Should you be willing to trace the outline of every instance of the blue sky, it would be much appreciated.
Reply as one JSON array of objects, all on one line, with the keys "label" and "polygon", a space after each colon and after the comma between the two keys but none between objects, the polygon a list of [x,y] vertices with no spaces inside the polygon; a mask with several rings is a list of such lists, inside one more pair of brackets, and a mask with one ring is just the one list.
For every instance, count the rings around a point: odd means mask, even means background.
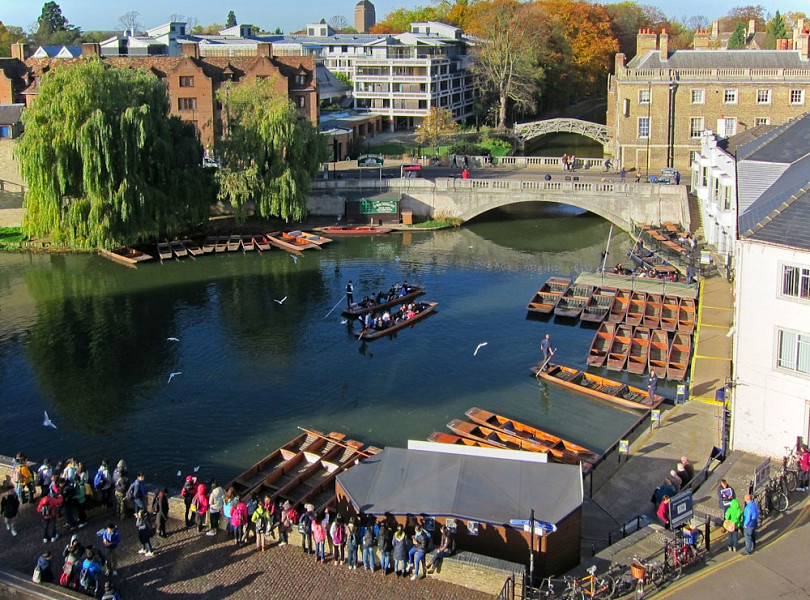
[{"label": "blue sky", "polygon": [[[352,25],[355,0],[336,2],[332,0],[305,0],[291,1],[269,0],[227,0],[214,2],[210,0],[139,0],[130,2],[117,0],[56,0],[67,20],[85,30],[112,30],[118,28],[118,16],[132,10],[139,12],[142,24],[149,28],[166,22],[171,14],[177,14],[196,18],[200,24],[223,23],[229,10],[234,10],[239,23],[250,23],[269,30],[279,27],[286,32],[302,29],[304,25],[342,14]],[[642,0],[638,3],[656,5],[669,17],[704,15],[711,20],[727,13],[732,7],[751,4],[764,4],[768,10],[793,11],[808,11],[807,0],[780,0],[777,4],[758,0]],[[3,0],[0,12],[0,21],[8,25],[17,25],[27,29],[39,16],[44,0]],[[405,6],[429,5],[431,0],[372,0],[375,5],[378,20],[393,10]]]}]

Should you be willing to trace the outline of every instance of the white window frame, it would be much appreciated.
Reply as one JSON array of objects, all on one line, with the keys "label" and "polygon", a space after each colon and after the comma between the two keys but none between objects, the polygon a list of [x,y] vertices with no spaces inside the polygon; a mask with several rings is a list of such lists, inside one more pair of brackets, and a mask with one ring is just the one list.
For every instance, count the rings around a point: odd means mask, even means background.
[{"label": "white window frame", "polygon": [[[650,117],[638,117],[637,130],[637,137],[640,139],[646,139],[650,137]],[[642,122],[646,123],[646,135],[642,135]]]},{"label": "white window frame", "polygon": [[651,104],[651,89],[640,89],[638,92],[638,103],[641,105],[647,105]]},{"label": "white window frame", "polygon": [[701,89],[691,89],[691,104],[704,104],[705,100],[705,90]]},{"label": "white window frame", "polygon": [[731,137],[737,133],[737,117],[724,117],[725,125],[725,138]]},{"label": "white window frame", "polygon": [[777,327],[776,344],[776,367],[781,370],[789,371],[799,375],[810,375],[810,334]]},{"label": "white window frame", "polygon": [[785,299],[810,302],[810,267],[806,267],[793,264],[783,264],[781,269],[782,275],[780,296]]},{"label": "white window frame", "polygon": [[738,89],[724,89],[724,104],[737,104],[738,100]]},{"label": "white window frame", "polygon": [[[690,117],[690,138],[700,138],[702,135],[702,133],[705,129],[704,118],[702,117]],[[698,127],[694,127],[697,123]]]},{"label": "white window frame", "polygon": [[769,125],[770,123],[770,118],[768,117],[756,117],[755,120],[755,126],[765,125]]},{"label": "white window frame", "polygon": [[759,105],[769,105],[771,102],[771,89],[757,89],[757,96],[756,103]]},{"label": "white window frame", "polygon": [[[805,97],[805,91],[801,89],[791,89],[789,93],[789,101],[790,105],[803,105]],[[794,96],[798,96],[798,98],[794,100]]]}]

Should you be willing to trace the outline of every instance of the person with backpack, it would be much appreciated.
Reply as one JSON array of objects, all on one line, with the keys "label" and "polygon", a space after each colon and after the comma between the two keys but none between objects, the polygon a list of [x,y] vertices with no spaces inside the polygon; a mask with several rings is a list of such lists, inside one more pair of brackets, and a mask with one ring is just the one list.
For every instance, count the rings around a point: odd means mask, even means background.
[{"label": "person with backpack", "polygon": [[115,505],[116,515],[119,519],[123,519],[126,514],[126,498],[129,487],[128,473],[125,462],[120,459],[112,475],[112,485],[115,497]]},{"label": "person with backpack", "polygon": [[348,565],[350,569],[356,569],[358,562],[358,549],[360,544],[359,529],[354,520],[350,520],[346,528],[346,548]]},{"label": "person with backpack", "polygon": [[85,553],[85,558],[82,563],[79,575],[79,587],[85,592],[95,597],[98,593],[99,579],[101,572],[101,566],[97,561],[94,551],[89,547]]},{"label": "person with backpack", "polygon": [[25,504],[29,501],[33,503],[34,499],[34,487],[33,476],[28,465],[27,459],[22,453],[18,453],[13,462],[13,481],[16,493],[21,503]]},{"label": "person with backpack", "polygon": [[264,504],[260,502],[257,506],[251,518],[255,530],[256,538],[256,547],[257,551],[265,552],[266,548],[266,536],[270,515],[265,509]]},{"label": "person with backpack", "polygon": [[128,501],[134,504],[135,512],[137,513],[145,510],[146,506],[147,494],[145,483],[145,477],[143,473],[139,472],[136,478],[128,488],[126,496]]},{"label": "person with backpack", "polygon": [[48,458],[45,458],[40,466],[37,470],[37,484],[40,489],[40,493],[41,497],[47,496],[49,493],[49,488],[52,481],[53,471]]},{"label": "person with backpack", "polygon": [[103,506],[107,508],[112,508],[112,477],[109,470],[108,464],[106,460],[102,460],[101,464],[98,469],[93,480],[93,488],[98,492],[100,500]]},{"label": "person with backpack", "polygon": [[190,516],[191,508],[196,492],[196,488],[197,484],[196,477],[188,475],[181,491],[181,497],[183,498],[185,506],[185,527],[189,528],[192,523]]},{"label": "person with backpack", "polygon": [[98,531],[97,535],[101,537],[105,553],[105,575],[117,576],[117,549],[121,541],[121,535],[119,529],[114,523],[110,522],[105,528]]},{"label": "person with backpack", "polygon": [[392,540],[393,553],[394,571],[398,577],[403,576],[407,572],[408,548],[408,539],[402,524],[398,524]]},{"label": "person with backpack", "polygon": [[380,563],[381,569],[384,575],[388,574],[391,567],[391,561],[393,546],[393,531],[384,518],[378,525],[378,547],[380,551]]},{"label": "person with backpack", "polygon": [[314,505],[308,503],[304,505],[305,512],[300,517],[298,523],[298,531],[301,536],[303,553],[313,554],[312,535],[312,522],[314,519]]},{"label": "person with backpack", "polygon": [[233,509],[238,501],[239,499],[236,495],[234,487],[230,487],[225,493],[223,497],[222,517],[224,518],[226,525],[226,532],[229,538],[232,535],[234,530],[231,521],[233,514]]},{"label": "person with backpack", "polygon": [[292,529],[297,516],[290,502],[286,501],[282,504],[279,522],[279,547],[287,545],[289,538],[289,533]]},{"label": "person with backpack", "polygon": [[326,532],[321,521],[316,518],[314,518],[311,525],[313,538],[315,549],[315,561],[324,564],[325,562],[325,552]]},{"label": "person with backpack", "polygon": [[85,552],[84,548],[78,539],[78,535],[73,535],[69,543],[65,548],[63,552],[64,559],[63,569],[60,577],[59,584],[64,587],[70,587],[74,585],[78,575],[79,567],[80,563]]},{"label": "person with backpack", "polygon": [[77,530],[78,524],[75,518],[76,506],[76,490],[72,480],[64,479],[60,478],[58,488],[63,500],[63,505],[65,520],[70,530]]},{"label": "person with backpack", "polygon": [[14,520],[19,512],[20,502],[16,489],[12,488],[5,494],[0,502],[0,512],[3,515],[7,531],[10,531],[13,536],[17,536],[18,532],[17,532]]},{"label": "person with backpack", "polygon": [[73,481],[73,487],[75,491],[74,500],[74,506],[77,513],[77,527],[81,528],[85,526],[87,521],[86,507],[87,485],[82,479],[80,473],[75,473]]},{"label": "person with backpack", "polygon": [[51,551],[45,551],[38,557],[36,566],[33,575],[33,581],[36,583],[53,583],[54,578],[51,566]]},{"label": "person with backpack", "polygon": [[234,534],[235,542],[237,548],[247,542],[247,529],[248,517],[247,504],[238,499],[237,500],[231,511],[230,525]]},{"label": "person with backpack", "polygon": [[155,515],[158,535],[162,538],[166,538],[166,527],[169,515],[169,496],[168,489],[165,488],[153,497],[152,510]]},{"label": "person with backpack", "polygon": [[362,561],[365,570],[374,571],[376,567],[375,562],[374,549],[376,545],[378,529],[375,520],[373,516],[369,516],[365,525],[361,527],[360,534],[362,553]]},{"label": "person with backpack", "polygon": [[455,552],[455,535],[444,524],[441,528],[441,540],[439,548],[436,551],[431,562],[427,567],[427,572],[432,573],[436,570],[441,570],[443,558],[452,554]]},{"label": "person with backpack", "polygon": [[57,520],[59,505],[57,498],[45,494],[40,500],[37,509],[43,520],[43,543],[52,542],[58,538],[57,527]]},{"label": "person with backpack", "polygon": [[198,484],[196,493],[194,496],[192,504],[192,508],[195,513],[198,533],[203,533],[208,512],[209,506],[209,502],[205,484]]},{"label": "person with backpack", "polygon": [[219,486],[216,480],[213,480],[211,484],[211,491],[209,499],[209,518],[210,528],[206,535],[211,536],[215,536],[218,530],[219,522],[224,502],[224,491],[221,486]]},{"label": "person with backpack", "polygon": [[333,557],[336,565],[345,563],[346,531],[342,516],[339,512],[329,530],[329,535],[332,541],[334,548]]},{"label": "person with backpack", "polygon": [[143,554],[148,557],[150,557],[154,555],[151,543],[151,538],[153,534],[153,529],[149,519],[149,516],[146,510],[142,509],[135,514],[136,526],[138,537],[138,539],[142,546],[138,553]]}]

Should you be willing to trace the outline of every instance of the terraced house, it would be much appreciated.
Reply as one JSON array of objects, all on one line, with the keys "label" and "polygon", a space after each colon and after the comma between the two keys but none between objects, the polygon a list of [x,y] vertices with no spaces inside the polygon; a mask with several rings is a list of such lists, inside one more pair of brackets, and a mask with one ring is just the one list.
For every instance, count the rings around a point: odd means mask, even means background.
[{"label": "terraced house", "polygon": [[779,50],[759,50],[755,44],[743,50],[712,49],[711,34],[708,30],[695,34],[694,49],[669,51],[666,30],[659,35],[647,29],[638,32],[636,55],[627,64],[623,53],[616,54],[614,74],[609,77],[607,123],[613,130],[611,149],[620,164],[629,170],[637,169],[646,174],[658,172],[662,167],[675,167],[685,172],[699,152],[703,131],[709,129],[722,139],[759,125],[779,125],[808,111],[810,87],[810,34],[800,19],[791,39],[779,40]]}]

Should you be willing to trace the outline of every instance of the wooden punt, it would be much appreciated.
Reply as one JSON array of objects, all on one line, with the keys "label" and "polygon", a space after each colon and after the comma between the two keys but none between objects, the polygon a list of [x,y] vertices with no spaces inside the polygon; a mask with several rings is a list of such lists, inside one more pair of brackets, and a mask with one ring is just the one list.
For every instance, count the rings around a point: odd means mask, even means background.
[{"label": "wooden punt", "polygon": [[536,452],[549,453],[549,448],[531,440],[512,436],[500,431],[475,423],[455,419],[448,423],[447,427],[457,435],[474,441],[485,447]]},{"label": "wooden punt", "polygon": [[571,285],[561,297],[554,310],[555,316],[570,318],[578,318],[594,292],[594,286],[584,285]]},{"label": "wooden punt", "polygon": [[628,306],[625,322],[630,325],[635,326],[641,325],[645,313],[646,299],[646,292],[634,291],[631,295]]},{"label": "wooden punt", "polygon": [[408,290],[404,295],[385,302],[365,307],[358,303],[354,303],[348,308],[340,313],[344,316],[349,317],[357,317],[367,313],[379,311],[406,303],[408,303],[424,293],[424,287],[415,285],[408,285]]},{"label": "wooden punt", "polygon": [[391,228],[372,226],[329,226],[314,229],[328,235],[377,235],[390,233],[392,230]]},{"label": "wooden punt", "polygon": [[533,368],[536,375],[545,380],[596,399],[603,400],[624,407],[639,410],[647,410],[658,407],[664,400],[663,396],[655,395],[652,405],[649,401],[649,395],[647,391],[616,381],[605,378],[572,368],[554,364],[550,364],[546,370],[538,373],[539,365]]},{"label": "wooden punt", "polygon": [[611,287],[599,287],[593,294],[581,313],[580,318],[583,321],[600,323],[605,320],[609,312],[618,289]]},{"label": "wooden punt", "polygon": [[541,287],[526,307],[528,311],[543,314],[549,314],[553,311],[562,295],[570,286],[571,282],[571,278],[550,277]]},{"label": "wooden punt", "polygon": [[613,370],[623,370],[627,361],[629,353],[633,332],[633,327],[625,324],[622,324],[617,326],[615,335],[611,344],[606,363],[607,368]]},{"label": "wooden punt", "polygon": [[158,255],[161,261],[173,258],[172,257],[172,250],[170,244],[167,242],[159,242],[157,245]]},{"label": "wooden punt", "polygon": [[220,235],[217,239],[215,250],[216,253],[222,253],[228,251],[228,246],[229,236],[225,235]]},{"label": "wooden punt", "polygon": [[179,259],[180,258],[188,256],[188,251],[182,241],[177,240],[170,241],[170,246],[174,255]]},{"label": "wooden punt", "polygon": [[428,437],[428,441],[439,443],[459,445],[464,445],[474,447],[485,447],[489,448],[495,446],[468,438],[444,432],[434,432]]},{"label": "wooden punt", "polygon": [[290,234],[303,239],[309,242],[319,245],[320,246],[332,242],[333,240],[324,236],[319,235],[308,232],[306,232],[299,230],[291,231]]},{"label": "wooden punt", "polygon": [[694,332],[695,324],[695,300],[688,298],[682,298],[680,302],[678,313],[678,320],[677,331],[683,333],[691,334]]},{"label": "wooden punt", "polygon": [[232,234],[228,237],[227,248],[227,252],[235,252],[240,250],[241,246],[241,234]]},{"label": "wooden punt", "polygon": [[243,251],[247,252],[248,251],[255,251],[255,244],[253,235],[243,234],[241,240],[241,244]]},{"label": "wooden punt", "polygon": [[270,477],[287,461],[294,457],[319,438],[302,433],[291,440],[252,466],[229,483],[226,488],[233,486],[238,496],[242,498],[249,498],[249,494]]},{"label": "wooden punt", "polygon": [[602,322],[596,333],[591,345],[587,362],[588,366],[603,367],[606,360],[616,331],[617,324],[612,323]]},{"label": "wooden punt", "polygon": [[204,254],[204,250],[192,240],[189,238],[183,238],[182,242],[186,249],[189,255],[193,257],[200,256]]},{"label": "wooden punt", "polygon": [[267,241],[272,245],[296,255],[301,256],[302,254],[302,249],[299,244],[283,239],[280,232],[272,232],[265,234]]},{"label": "wooden punt", "polygon": [[432,313],[437,305],[437,302],[420,302],[415,304],[415,309],[417,309],[415,316],[410,319],[398,321],[386,328],[381,330],[371,328],[367,329],[365,328],[357,335],[357,339],[374,340],[386,335],[390,335],[406,327],[410,327],[420,320],[426,317]]},{"label": "wooden punt", "polygon": [[267,251],[271,249],[270,243],[264,235],[260,234],[254,236],[254,239],[256,247],[260,252]]},{"label": "wooden punt", "polygon": [[679,297],[667,295],[664,299],[661,312],[660,328],[668,332],[672,332],[677,331],[679,311]]},{"label": "wooden punt", "polygon": [[203,246],[203,252],[207,254],[215,252],[218,236],[212,235],[206,236]]},{"label": "wooden punt", "polygon": [[308,249],[323,250],[319,245],[291,232],[280,232],[280,236],[283,240],[296,245],[299,249],[304,250]]},{"label": "wooden punt", "polygon": [[153,256],[130,247],[120,247],[110,251],[103,248],[98,249],[100,255],[127,266],[134,267],[140,262],[152,260]]},{"label": "wooden punt", "polygon": [[592,463],[598,458],[598,454],[589,449],[539,429],[483,409],[474,407],[464,413],[475,423],[498,431],[511,437],[530,442],[547,448],[547,452],[551,454],[559,462],[575,463],[581,461],[586,464]]},{"label": "wooden punt", "polygon": [[668,332],[658,329],[651,331],[648,365],[648,369],[650,373],[655,372],[659,378],[666,378],[669,353]]},{"label": "wooden punt", "polygon": [[660,327],[660,323],[663,303],[663,295],[650,293],[647,297],[642,325],[651,329],[655,329]]},{"label": "wooden punt", "polygon": [[630,291],[619,289],[616,294],[610,308],[606,321],[613,323],[620,323],[625,320],[628,310],[630,298]]},{"label": "wooden punt", "polygon": [[627,371],[634,374],[643,374],[647,369],[649,354],[651,330],[646,327],[636,327],[633,332],[627,363]]},{"label": "wooden punt", "polygon": [[691,335],[684,333],[676,333],[671,344],[667,366],[667,370],[666,377],[671,380],[684,381],[691,354]]}]

